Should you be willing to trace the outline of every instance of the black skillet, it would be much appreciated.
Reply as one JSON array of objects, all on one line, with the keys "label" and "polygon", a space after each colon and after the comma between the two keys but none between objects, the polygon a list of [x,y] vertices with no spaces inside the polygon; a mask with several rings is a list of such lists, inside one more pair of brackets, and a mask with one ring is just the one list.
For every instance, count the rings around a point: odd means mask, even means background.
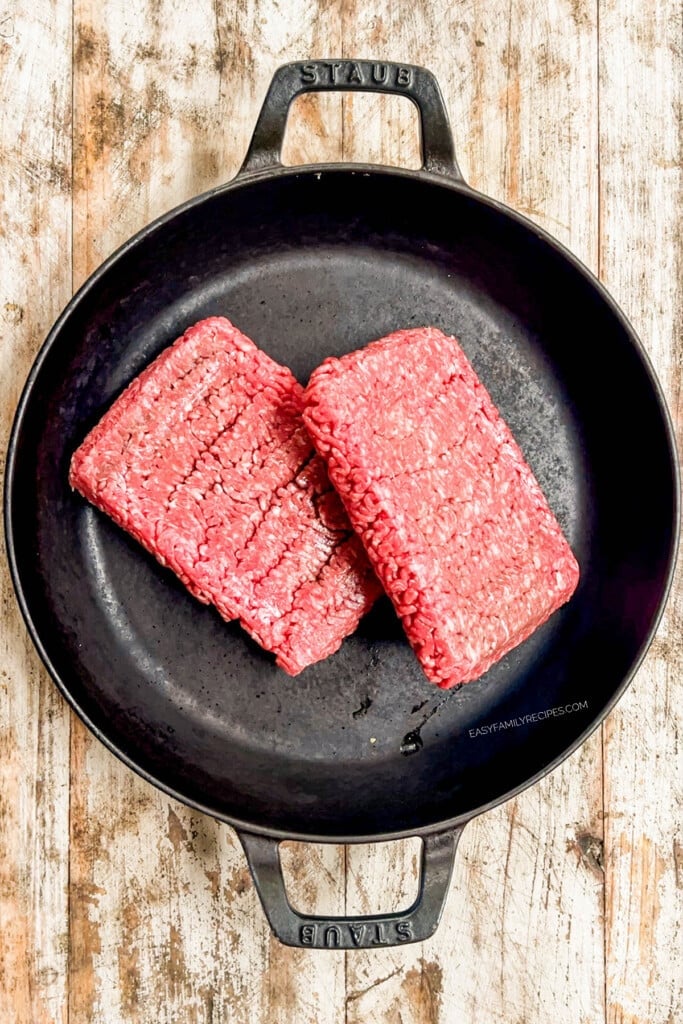
[{"label": "black skillet", "polygon": [[[456,165],[448,120],[437,84],[429,71],[406,65],[318,61],[281,67],[271,83],[243,168],[233,181],[181,206],[141,231],[96,271],[58,319],[37,358],[19,405],[8,454],[5,515],[9,560],[21,608],[39,653],[63,694],[92,731],[131,768],[169,794],[237,828],[271,927],[289,945],[354,947],[422,940],[436,930],[459,836],[466,821],[524,789],[559,763],[593,731],[626,688],[652,639],[670,584],[678,532],[678,474],[672,430],[662,394],[641,344],[613,300],[576,258],[531,222],[467,187]],[[582,576],[577,594],[549,623],[478,681],[446,696],[426,682],[385,599],[337,654],[292,680],[239,630],[196,601],[128,537],[67,487],[70,454],[124,386],[187,325],[210,314],[226,314],[274,358],[290,366],[303,382],[323,357],[351,350],[400,326],[432,324],[457,335],[523,448],[580,561]],[[416,835],[424,840],[419,896],[406,913],[330,919],[300,915],[287,902],[277,849],[281,839],[363,843]],[[418,172],[362,164],[282,167],[279,157],[289,104],[301,91],[358,89],[406,95],[419,107],[424,161]]]}]

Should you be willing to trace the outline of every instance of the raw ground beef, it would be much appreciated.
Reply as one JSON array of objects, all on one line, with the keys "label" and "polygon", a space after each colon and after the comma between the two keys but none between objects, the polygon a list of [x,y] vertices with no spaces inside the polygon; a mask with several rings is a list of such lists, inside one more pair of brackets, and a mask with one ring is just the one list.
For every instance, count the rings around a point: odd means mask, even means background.
[{"label": "raw ground beef", "polygon": [[292,675],[335,651],[377,597],[381,589],[305,429],[301,417],[303,390],[288,369],[278,365],[224,318],[214,317],[194,325],[129,385],[73,455],[69,483],[137,539],[163,565],[170,567],[200,601],[213,603],[226,620],[235,619],[266,649],[275,653],[279,665]]},{"label": "raw ground beef", "polygon": [[306,393],[305,423],[378,574],[401,619],[407,635],[428,678],[444,688],[475,679],[529,635],[572,595],[579,579],[578,565],[534,476],[513,437],[456,340],[428,327],[399,331],[339,359],[328,359],[312,374]]}]

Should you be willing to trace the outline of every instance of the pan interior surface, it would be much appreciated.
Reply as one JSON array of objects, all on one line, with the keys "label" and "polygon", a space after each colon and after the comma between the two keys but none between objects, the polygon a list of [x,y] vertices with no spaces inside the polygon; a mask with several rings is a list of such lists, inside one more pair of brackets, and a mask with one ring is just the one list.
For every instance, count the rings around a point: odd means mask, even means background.
[{"label": "pan interior surface", "polygon": [[[21,408],[8,487],[8,522],[15,576],[34,634],[61,687],[102,738],[156,783],[219,817],[298,836],[367,838],[412,831],[476,811],[534,777],[567,750],[612,701],[647,642],[665,593],[675,537],[675,475],[666,418],[652,378],[620,315],[576,265],[530,228],[470,192],[397,173],[332,169],[292,172],[212,193],[151,228],[96,276],[59,326],[43,355]],[[70,455],[122,389],[157,353],[200,317],[224,314],[275,359],[290,366],[303,383],[324,357],[345,353],[399,327],[433,324],[458,338],[517,438],[577,556],[583,577],[572,602],[481,679],[451,693],[440,692],[425,680],[386,598],[380,602],[336,655],[291,679],[237,627],[195,601],[178,582],[111,522],[68,489]]]}]

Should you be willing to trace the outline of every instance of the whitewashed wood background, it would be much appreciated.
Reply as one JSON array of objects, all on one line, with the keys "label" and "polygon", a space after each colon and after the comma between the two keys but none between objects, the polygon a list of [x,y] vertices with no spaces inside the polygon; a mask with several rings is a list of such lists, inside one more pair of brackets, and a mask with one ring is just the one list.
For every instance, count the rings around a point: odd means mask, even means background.
[{"label": "whitewashed wood background", "polygon": [[[417,947],[351,953],[286,950],[270,937],[233,831],[168,800],[118,763],[73,718],[41,668],[20,620],[3,558],[0,570],[0,1016],[1,1024],[255,1024],[604,1024],[678,1024],[683,1021],[683,616],[681,573],[653,649],[631,689],[597,734],[546,781],[469,826],[462,841],[445,917],[435,938]],[[642,336],[663,382],[679,431],[682,424],[683,243],[681,238],[683,25],[680,0],[508,0],[507,5],[467,0],[73,0],[4,0],[0,5],[0,448],[3,452],[19,391],[43,336],[74,290],[108,253],[153,216],[235,174],[273,68],[285,60],[336,55],[421,62],[436,71],[450,111],[460,163],[470,184],[515,206],[566,242],[613,291]],[[298,100],[287,139],[287,161],[347,158],[416,165],[416,116],[405,100],[354,95]],[[289,847],[287,862],[291,887],[300,906],[333,912],[377,910],[408,896],[415,885],[415,841],[375,848]]]}]

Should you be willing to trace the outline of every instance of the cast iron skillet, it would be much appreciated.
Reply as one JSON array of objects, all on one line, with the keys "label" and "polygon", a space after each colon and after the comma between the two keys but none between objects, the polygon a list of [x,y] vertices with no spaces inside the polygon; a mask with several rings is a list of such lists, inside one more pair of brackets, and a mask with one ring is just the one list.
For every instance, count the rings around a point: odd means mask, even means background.
[{"label": "cast iron skillet", "polygon": [[[282,66],[270,86],[244,166],[235,180],[183,205],[142,230],[93,275],[58,319],[38,356],[20,402],[8,453],[5,514],[9,560],[21,608],[39,653],[63,694],[92,731],[128,765],[167,793],[236,827],[271,925],[279,939],[292,945],[355,947],[422,940],[437,928],[460,832],[467,820],[529,786],[574,750],[606,716],[639,666],[662,612],[673,568],[678,528],[678,474],[672,430],[661,391],[639,341],[618,307],[575,257],[525,218],[468,188],[457,167],[444,103],[432,74],[418,67],[341,61]],[[579,559],[583,577],[575,597],[548,624],[478,681],[446,696],[425,681],[386,599],[374,609],[336,655],[291,680],[242,631],[192,599],[172,576],[67,486],[69,456],[123,387],[190,323],[212,314],[226,314],[274,358],[290,366],[303,382],[325,356],[347,352],[400,326],[433,324],[457,336],[516,435]],[[346,842],[383,840],[414,835],[424,838],[419,896],[406,913],[329,920],[296,913],[287,901],[277,848],[282,839]],[[419,107],[424,160],[419,172],[361,164],[282,167],[279,157],[289,104],[301,91],[355,88],[406,95]]]}]

